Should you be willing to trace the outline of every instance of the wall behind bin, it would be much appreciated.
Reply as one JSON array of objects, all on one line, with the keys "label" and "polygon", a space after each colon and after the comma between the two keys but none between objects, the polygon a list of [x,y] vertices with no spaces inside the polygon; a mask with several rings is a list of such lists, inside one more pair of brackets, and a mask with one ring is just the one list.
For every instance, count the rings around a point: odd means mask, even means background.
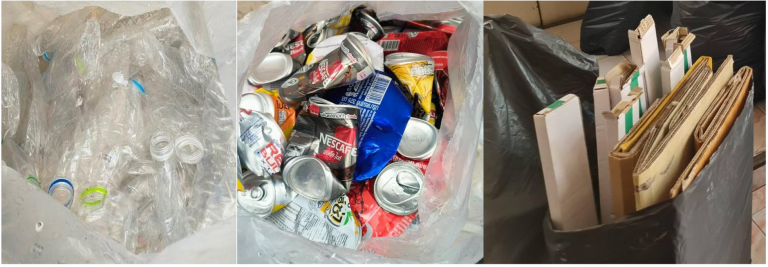
[{"label": "wall behind bin", "polygon": [[497,14],[509,14],[520,18],[525,22],[540,28],[547,28],[579,19],[584,16],[589,1],[486,1],[484,4],[484,15]]}]

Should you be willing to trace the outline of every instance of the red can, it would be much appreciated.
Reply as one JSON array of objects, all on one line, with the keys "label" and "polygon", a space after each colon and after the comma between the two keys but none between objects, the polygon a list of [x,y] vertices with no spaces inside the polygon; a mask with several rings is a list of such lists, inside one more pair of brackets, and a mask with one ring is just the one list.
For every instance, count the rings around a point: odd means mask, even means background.
[{"label": "red can", "polygon": [[412,32],[401,32],[403,33],[391,32],[377,42],[382,46],[385,56],[392,53],[399,52],[408,52],[426,55],[431,52],[447,49],[449,37],[441,31],[416,31]]},{"label": "red can", "polygon": [[401,155],[397,152],[394,157],[389,161],[389,163],[400,162],[407,162],[411,163],[417,167],[423,174],[426,174],[426,172],[429,162],[430,158],[429,158],[422,160],[416,160],[410,159]]},{"label": "red can", "polygon": [[378,204],[374,196],[374,186],[375,178],[358,183],[354,183],[347,195],[350,200],[350,207],[359,220],[361,224],[363,240],[373,237],[396,237],[401,235],[405,229],[409,226],[416,216],[417,212],[405,216],[397,215],[387,212]]},{"label": "red can", "polygon": [[434,59],[435,79],[433,85],[435,93],[438,97],[440,107],[444,110],[447,97],[447,93],[450,89],[448,71],[448,51],[435,51],[427,55]]}]

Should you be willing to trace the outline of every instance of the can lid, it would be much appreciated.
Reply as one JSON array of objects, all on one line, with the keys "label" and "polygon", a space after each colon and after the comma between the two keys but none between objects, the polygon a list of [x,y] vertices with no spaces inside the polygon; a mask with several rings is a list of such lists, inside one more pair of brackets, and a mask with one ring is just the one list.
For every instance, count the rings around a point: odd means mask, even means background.
[{"label": "can lid", "polygon": [[403,52],[394,53],[390,54],[385,57],[385,63],[384,61],[385,66],[399,65],[404,64],[418,62],[427,62],[434,65],[434,60],[429,56],[415,53]]},{"label": "can lid", "polygon": [[48,194],[61,203],[66,207],[70,207],[73,201],[74,195],[74,189],[72,183],[64,177],[57,177],[51,184],[48,190]]},{"label": "can lid", "polygon": [[263,177],[259,177],[247,170],[244,174],[243,183],[244,191],[237,191],[237,204],[246,211],[261,217],[265,217],[272,213],[275,202],[275,198],[276,194],[273,182],[269,178]]},{"label": "can lid", "polygon": [[398,215],[408,215],[418,210],[418,199],[423,188],[424,184],[424,177],[420,170],[412,164],[407,162],[396,162],[386,166],[377,177],[374,183],[374,196],[378,204],[386,211]]},{"label": "can lid", "polygon": [[273,182],[276,194],[275,201],[275,206],[282,205],[286,205],[292,201],[298,194],[290,188],[285,182],[280,174],[276,174],[272,176],[272,182]]},{"label": "can lid", "polygon": [[438,131],[433,125],[426,121],[416,118],[410,118],[403,133],[397,152],[405,157],[416,160],[423,160],[431,157],[437,145]]},{"label": "can lid", "polygon": [[253,82],[257,84],[264,84],[276,81],[288,76],[294,69],[294,62],[290,55],[277,52],[273,52],[268,54],[262,62],[255,68],[251,77]]},{"label": "can lid", "polygon": [[246,111],[241,111],[241,117],[245,118],[249,116],[251,112],[257,112],[266,113],[274,117],[275,115],[275,106],[272,100],[270,95],[260,92],[255,93],[247,93],[242,95],[239,106],[240,109]]},{"label": "can lid", "polygon": [[329,167],[322,161],[316,158],[309,156],[299,156],[289,160],[285,165],[283,171],[283,177],[286,183],[297,193],[311,200],[320,201],[326,201],[342,195],[346,191],[343,186],[333,175]]}]

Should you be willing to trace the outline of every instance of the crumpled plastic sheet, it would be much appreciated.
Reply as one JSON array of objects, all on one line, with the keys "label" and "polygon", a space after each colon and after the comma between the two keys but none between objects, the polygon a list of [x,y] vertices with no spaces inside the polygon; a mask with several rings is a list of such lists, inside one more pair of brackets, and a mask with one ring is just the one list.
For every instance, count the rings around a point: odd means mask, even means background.
[{"label": "crumpled plastic sheet", "polygon": [[531,263],[544,261],[548,258],[541,225],[548,208],[543,175],[536,138],[533,115],[565,95],[572,94],[578,96],[581,102],[583,124],[594,189],[597,193],[596,148],[592,89],[598,74],[598,66],[595,57],[582,53],[563,40],[510,15],[498,16],[486,16],[484,25],[485,67],[484,89],[487,95],[484,99],[484,149],[489,161],[485,163],[484,175],[486,192],[485,206],[487,213],[485,263]]},{"label": "crumpled plastic sheet", "polygon": [[[482,254],[482,230],[464,228],[467,221],[471,201],[470,197],[476,154],[466,152],[477,150],[482,122],[482,65],[480,59],[483,49],[480,43],[482,5],[478,2],[271,2],[241,19],[238,23],[238,85],[243,86],[248,68],[261,61],[289,28],[300,29],[315,22],[332,18],[360,4],[366,4],[375,10],[380,20],[400,19],[417,20],[426,19],[443,20],[462,15],[464,19],[449,42],[449,72],[451,76],[451,90],[439,135],[438,148],[431,159],[426,175],[428,180],[443,180],[447,186],[442,190],[428,188],[421,196],[419,203],[420,224],[418,230],[396,238],[374,238],[363,241],[357,251],[315,243],[297,235],[283,231],[262,219],[238,211],[238,263],[312,263],[336,263],[343,262],[354,263],[413,262],[477,262]],[[469,256],[463,248],[473,249],[475,253]],[[472,212],[473,218],[477,219],[478,213]],[[481,220],[473,225],[483,225]]]},{"label": "crumpled plastic sheet", "polygon": [[743,108],[726,137],[712,156],[709,162],[688,188],[675,198],[657,204],[632,214],[619,221],[575,231],[554,231],[547,217],[542,223],[551,263],[692,263],[703,264],[732,263],[749,264],[752,250],[750,236],[752,227],[752,142],[744,140],[753,140],[753,105],[754,89],[749,93]]},{"label": "crumpled plastic sheet", "polygon": [[2,137],[3,141],[7,137],[15,135],[16,131],[17,131],[20,118],[21,109],[19,95],[19,85],[14,72],[8,65],[2,63]]},{"label": "crumpled plastic sheet", "polygon": [[[160,9],[133,16],[124,16],[109,12],[102,8],[86,7],[55,18],[45,27],[14,24],[3,40],[17,50],[12,53],[4,50],[3,62],[16,71],[20,86],[21,120],[16,138],[3,143],[4,163],[15,169],[38,177],[44,192],[56,176],[66,177],[74,184],[75,190],[71,213],[62,216],[77,216],[95,233],[106,236],[122,244],[122,251],[114,251],[114,246],[99,247],[83,239],[84,246],[92,246],[96,253],[151,253],[160,251],[172,243],[234,215],[235,169],[234,127],[216,62],[192,47],[170,9]],[[204,150],[202,160],[195,165],[172,161],[167,166],[175,175],[166,179],[182,198],[182,202],[166,203],[156,191],[160,170],[149,152],[149,137],[157,131],[167,131],[173,139],[183,134],[191,134],[201,142]],[[104,187],[108,192],[103,207],[94,211],[83,208],[80,201],[81,192],[92,186]],[[160,238],[165,231],[156,214],[161,204],[172,205],[182,213],[174,218],[174,235]],[[5,223],[23,223],[12,216],[3,218],[3,254],[14,245]],[[48,203],[35,209],[69,211],[59,203]],[[38,66],[39,56],[49,56],[48,67]],[[19,257],[13,262],[33,262],[35,258]],[[84,251],[71,259],[88,259]],[[138,80],[143,86],[143,93],[131,80]],[[13,157],[5,158],[6,151],[13,151]]]}]

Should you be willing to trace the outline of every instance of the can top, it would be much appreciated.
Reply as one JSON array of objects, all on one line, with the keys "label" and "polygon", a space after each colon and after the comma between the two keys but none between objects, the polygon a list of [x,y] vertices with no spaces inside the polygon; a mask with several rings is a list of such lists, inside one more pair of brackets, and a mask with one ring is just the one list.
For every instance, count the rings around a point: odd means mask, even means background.
[{"label": "can top", "polygon": [[294,68],[294,63],[292,58],[287,54],[276,52],[271,52],[264,59],[254,70],[252,76],[252,82],[259,84],[264,84],[276,81],[289,75],[290,75]]},{"label": "can top", "polygon": [[283,178],[290,188],[305,197],[312,200],[321,201],[330,199],[332,188],[332,183],[336,180],[333,176],[330,169],[325,163],[318,159],[310,156],[299,156],[289,160],[285,165],[283,171]]},{"label": "can top", "polygon": [[418,199],[423,188],[425,180],[423,175],[419,169],[412,164],[407,162],[396,162],[386,166],[377,177],[374,183],[374,196],[378,204],[386,211],[398,215],[409,215],[418,210]]},{"label": "can top", "polygon": [[418,62],[426,62],[429,64],[434,64],[434,60],[429,56],[415,53],[403,52],[394,53],[390,54],[385,57],[385,63],[384,61],[385,66],[399,65],[404,64]]},{"label": "can top", "polygon": [[271,214],[274,206],[276,195],[273,182],[269,178],[259,177],[249,171],[246,171],[243,176],[243,183],[244,191],[237,191],[237,202],[240,207],[249,212],[261,217],[265,217]]},{"label": "can top", "polygon": [[250,112],[257,112],[266,113],[273,117],[275,116],[275,106],[272,100],[270,95],[260,92],[255,93],[249,93],[243,94],[240,101],[239,108],[245,110],[245,112],[241,112],[241,117],[246,117],[250,115]]},{"label": "can top", "polygon": [[416,160],[423,160],[431,157],[437,145],[438,131],[433,125],[426,121],[415,118],[410,118],[403,133],[402,138],[398,147],[398,153],[408,158]]}]

